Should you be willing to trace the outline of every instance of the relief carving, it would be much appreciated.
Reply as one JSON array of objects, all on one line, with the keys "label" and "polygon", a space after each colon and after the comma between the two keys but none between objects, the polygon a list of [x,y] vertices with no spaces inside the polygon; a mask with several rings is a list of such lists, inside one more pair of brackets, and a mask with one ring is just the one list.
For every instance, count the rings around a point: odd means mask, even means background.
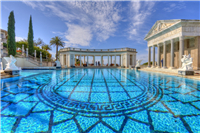
[{"label": "relief carving", "polygon": [[165,34],[158,37],[147,42],[150,44],[159,43],[157,42],[161,41],[166,38],[172,36],[181,32],[182,27],[179,28]]}]

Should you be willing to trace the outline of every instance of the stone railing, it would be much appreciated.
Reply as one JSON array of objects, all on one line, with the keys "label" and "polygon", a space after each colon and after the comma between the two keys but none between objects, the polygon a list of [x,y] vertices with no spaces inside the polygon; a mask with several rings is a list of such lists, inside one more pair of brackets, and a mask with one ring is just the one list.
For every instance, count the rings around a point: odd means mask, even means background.
[{"label": "stone railing", "polygon": [[87,49],[75,48],[70,47],[66,48],[60,49],[61,53],[63,51],[78,51],[82,52],[80,51],[87,52],[116,52],[127,51],[136,52],[136,49],[130,48],[123,48],[109,49]]}]

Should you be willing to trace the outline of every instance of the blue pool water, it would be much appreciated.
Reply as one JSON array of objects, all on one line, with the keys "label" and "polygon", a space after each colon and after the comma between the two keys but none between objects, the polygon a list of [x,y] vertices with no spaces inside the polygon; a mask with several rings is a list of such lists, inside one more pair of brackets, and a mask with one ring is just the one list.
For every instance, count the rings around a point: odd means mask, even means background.
[{"label": "blue pool water", "polygon": [[1,133],[14,132],[22,133],[25,132],[52,132],[56,133],[63,132],[78,133],[78,132],[101,133],[111,133],[115,132],[130,133],[167,132],[178,132],[183,133],[200,132],[200,82],[195,80],[161,74],[123,69],[64,69],[66,70],[35,71],[21,71],[21,77],[1,80]]}]

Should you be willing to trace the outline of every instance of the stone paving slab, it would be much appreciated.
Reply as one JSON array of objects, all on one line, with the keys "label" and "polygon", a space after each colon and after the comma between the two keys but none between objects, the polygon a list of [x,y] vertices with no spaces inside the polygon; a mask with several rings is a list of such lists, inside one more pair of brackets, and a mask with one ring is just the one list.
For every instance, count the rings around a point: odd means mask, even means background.
[{"label": "stone paving slab", "polygon": [[194,73],[196,74],[192,75],[188,75],[186,76],[182,75],[178,75],[178,69],[169,69],[155,68],[143,68],[138,70],[144,71],[155,72],[165,74],[176,76],[187,78],[192,79],[200,80],[200,70],[195,70]]}]

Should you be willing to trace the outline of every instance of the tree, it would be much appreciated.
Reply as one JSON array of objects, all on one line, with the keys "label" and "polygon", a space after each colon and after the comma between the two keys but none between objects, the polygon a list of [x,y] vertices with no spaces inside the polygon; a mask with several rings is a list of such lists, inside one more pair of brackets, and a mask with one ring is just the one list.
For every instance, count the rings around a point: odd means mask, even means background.
[{"label": "tree", "polygon": [[42,50],[43,49],[47,51],[48,50],[52,50],[50,46],[46,44],[42,46]]},{"label": "tree", "polygon": [[52,38],[51,38],[50,42],[50,46],[54,45],[55,47],[56,45],[56,60],[58,60],[58,46],[64,47],[64,42],[61,40],[63,39],[57,36]]},{"label": "tree", "polygon": [[39,38],[38,37],[37,41],[34,41],[34,46],[41,46],[39,45],[43,46],[44,44],[43,40]]},{"label": "tree", "polygon": [[30,16],[29,26],[28,39],[28,49],[29,55],[32,55],[34,52],[34,48],[33,41],[34,43],[33,38],[33,34],[32,21],[32,17]]},{"label": "tree", "polygon": [[11,11],[9,16],[8,25],[8,33],[7,42],[8,54],[11,55],[15,56],[16,54],[16,50],[15,35],[15,24],[14,13],[15,12]]}]

